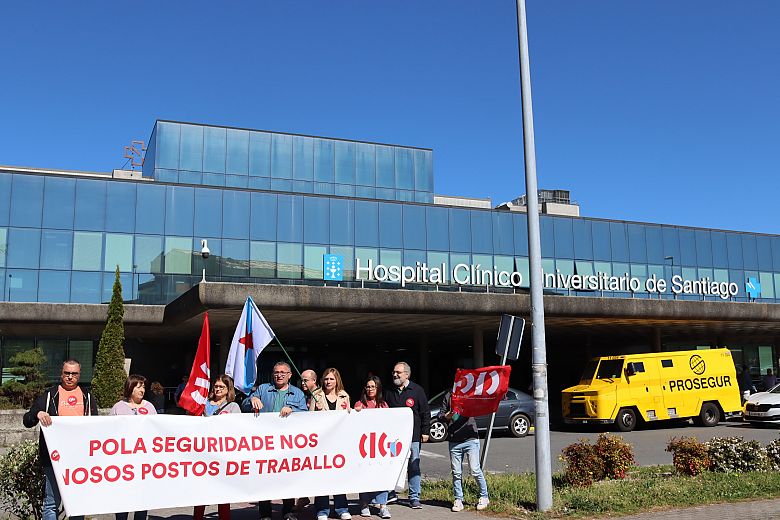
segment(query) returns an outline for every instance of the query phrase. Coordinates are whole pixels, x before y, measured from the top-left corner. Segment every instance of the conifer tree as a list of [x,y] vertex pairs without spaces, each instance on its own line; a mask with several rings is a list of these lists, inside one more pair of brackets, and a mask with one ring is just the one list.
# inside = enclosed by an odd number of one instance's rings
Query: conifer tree
[[92,394],[97,400],[99,406],[103,408],[111,407],[115,403],[123,398],[123,389],[127,376],[124,367],[124,328],[123,321],[124,311],[119,268],[117,265],[112,297],[108,310],[106,324],[102,333],[97,353],[94,376],[92,383]]

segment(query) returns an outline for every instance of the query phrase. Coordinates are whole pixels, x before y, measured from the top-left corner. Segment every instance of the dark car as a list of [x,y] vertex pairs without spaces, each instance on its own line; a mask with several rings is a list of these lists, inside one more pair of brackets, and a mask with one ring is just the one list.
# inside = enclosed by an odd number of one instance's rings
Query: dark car
[[[535,415],[535,405],[532,397],[514,388],[509,388],[497,411],[494,426],[494,431],[508,430],[515,437],[523,437],[527,435],[534,421]],[[437,442],[445,440],[447,436],[447,424],[437,418],[446,390],[429,399],[431,414],[430,441]],[[491,415],[483,415],[475,418],[479,431],[487,430]]]

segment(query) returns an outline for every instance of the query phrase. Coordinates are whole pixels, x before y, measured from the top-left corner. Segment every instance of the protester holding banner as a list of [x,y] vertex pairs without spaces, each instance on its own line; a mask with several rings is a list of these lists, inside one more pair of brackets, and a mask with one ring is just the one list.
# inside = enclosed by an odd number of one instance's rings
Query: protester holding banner
[[[50,388],[35,400],[30,409],[23,417],[23,423],[25,427],[30,428],[39,424],[44,427],[49,427],[52,423],[52,416],[75,416],[98,415],[97,404],[89,392],[81,389],[78,385],[81,367],[80,362],[74,359],[69,359],[63,362],[61,374],[61,383]],[[43,520],[57,520],[61,499],[42,428],[39,437],[39,459],[43,470],[45,483],[42,516]],[[71,520],[80,520],[84,517],[70,516]]]
[[[350,396],[345,392],[339,371],[334,368],[327,368],[323,373],[321,381],[322,392],[313,394],[309,409],[313,411],[321,411],[350,410]],[[345,494],[333,495],[334,510],[341,520],[351,520],[351,515],[348,510],[347,498]],[[317,520],[327,520],[330,510],[329,496],[316,496],[315,501],[315,506],[317,510]]]
[[[209,417],[223,414],[236,413],[241,413],[239,406],[234,402],[235,398],[235,391],[233,381],[231,377],[221,373],[211,387],[211,391],[202,416]],[[230,503],[218,504],[218,514],[219,520],[230,520]],[[203,520],[205,511],[205,505],[200,505],[194,507],[193,520]]]
[[[273,384],[265,383],[252,390],[242,404],[243,410],[249,412],[253,410],[255,414],[262,413],[277,413],[282,417],[288,417],[292,412],[307,411],[305,396],[300,389],[289,384],[291,373],[291,366],[285,362],[280,361],[274,365],[272,374],[273,378]],[[287,520],[296,520],[293,511],[295,503],[295,498],[285,498],[283,502],[283,518]],[[258,501],[260,520],[271,520],[271,501],[266,501]]]
[[464,509],[463,501],[464,497],[462,483],[462,476],[464,456],[467,458],[471,473],[478,485],[480,494],[476,508],[480,510],[486,509],[489,503],[487,483],[480,465],[480,444],[475,418],[462,416],[453,411],[451,403],[452,399],[452,392],[447,392],[442,403],[439,415],[439,419],[449,424],[448,429],[448,437],[454,495],[454,500],[451,510],[455,513]]
[[390,408],[401,407],[406,407],[412,410],[414,423],[411,447],[411,454],[408,466],[409,496],[409,506],[414,509],[421,509],[420,497],[421,483],[420,454],[420,442],[427,442],[430,429],[430,410],[427,397],[422,387],[410,380],[411,370],[410,366],[404,362],[399,362],[394,366],[392,374],[395,389],[386,391],[385,398]]
[[[389,408],[383,397],[383,390],[380,378],[370,374],[362,390],[360,399],[355,405],[355,409],[359,411],[364,408]],[[381,491],[379,492],[360,492],[359,497],[361,510],[360,515],[366,517],[370,517],[371,515],[369,504],[373,503],[378,505],[380,509],[379,518],[388,519],[392,517],[387,507],[388,491]]]

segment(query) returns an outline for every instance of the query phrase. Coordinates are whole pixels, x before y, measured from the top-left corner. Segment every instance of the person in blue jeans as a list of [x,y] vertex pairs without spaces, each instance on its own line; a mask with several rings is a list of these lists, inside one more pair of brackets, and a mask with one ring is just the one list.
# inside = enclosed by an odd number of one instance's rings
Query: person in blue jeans
[[463,461],[467,457],[471,473],[479,486],[479,497],[476,507],[477,511],[486,509],[489,503],[487,483],[480,464],[480,446],[476,420],[472,417],[463,417],[451,409],[451,391],[445,395],[439,415],[439,419],[448,423],[448,437],[454,495],[454,501],[451,509],[454,513],[464,510],[464,497],[462,483]]

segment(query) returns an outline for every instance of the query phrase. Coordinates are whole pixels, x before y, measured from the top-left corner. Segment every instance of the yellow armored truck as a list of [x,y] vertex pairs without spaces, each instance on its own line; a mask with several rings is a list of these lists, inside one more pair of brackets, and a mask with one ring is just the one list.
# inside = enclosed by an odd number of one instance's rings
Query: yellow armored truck
[[723,418],[741,412],[741,401],[733,359],[728,348],[611,356],[591,359],[586,366],[578,385],[562,390],[563,415],[565,422],[572,424],[614,423],[621,432],[633,431],[639,420],[647,422],[674,419],[693,419],[697,425],[714,426]]

